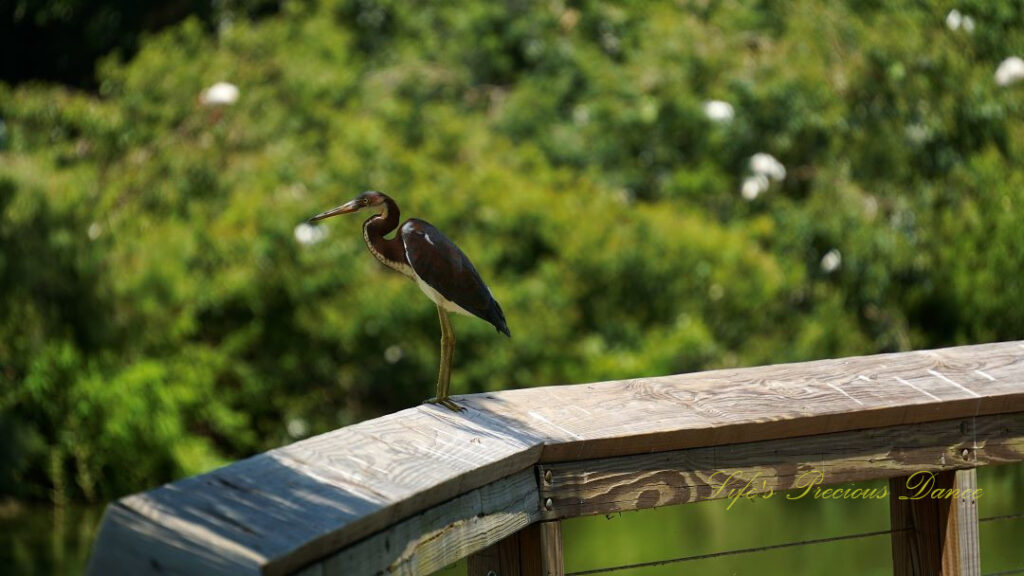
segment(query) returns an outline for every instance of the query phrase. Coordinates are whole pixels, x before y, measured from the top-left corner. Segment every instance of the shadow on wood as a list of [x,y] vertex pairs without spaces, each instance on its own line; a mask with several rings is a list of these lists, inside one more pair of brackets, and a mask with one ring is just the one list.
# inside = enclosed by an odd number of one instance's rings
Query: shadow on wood
[[[121,499],[108,507],[90,561],[89,573],[176,574],[332,574],[423,573],[482,550],[542,519],[595,512],[570,500],[592,492],[591,504],[632,508],[688,501],[706,491],[711,470],[724,465],[762,469],[778,487],[793,486],[792,474],[815,458],[828,464],[829,482],[906,474],[913,464],[935,470],[982,465],[990,461],[1020,461],[1022,449],[1009,436],[996,434],[979,444],[995,415],[1011,415],[1008,431],[1018,428],[1024,408],[1024,342],[1012,342],[577,385],[544,387],[461,396],[457,401],[468,410],[457,414],[433,405],[419,406],[307,439],[201,475]],[[957,430],[941,429],[943,421],[967,420],[971,435],[968,458],[946,452],[967,442]],[[662,471],[667,489],[627,494]],[[906,444],[890,437],[894,426],[909,439],[941,438],[942,444]],[[539,485],[537,473],[567,473],[548,486]],[[593,466],[594,478],[570,478],[580,466]],[[840,442],[851,442],[856,451],[844,450]],[[613,499],[600,503],[603,490]]]
[[974,468],[956,471],[945,471],[927,475],[919,473],[911,476],[893,478],[889,481],[894,576],[980,576],[977,504],[973,492],[977,489],[976,472]]

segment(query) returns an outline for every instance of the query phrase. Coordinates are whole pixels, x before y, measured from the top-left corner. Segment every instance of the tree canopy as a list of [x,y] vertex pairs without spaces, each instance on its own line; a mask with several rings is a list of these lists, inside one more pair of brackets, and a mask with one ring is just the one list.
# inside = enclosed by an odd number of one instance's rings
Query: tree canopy
[[[260,18],[193,16],[142,39],[134,56],[115,52],[100,60],[91,90],[40,82],[0,83],[0,452],[0,492],[27,498],[100,500],[210,468],[219,463],[419,402],[431,394],[439,355],[436,311],[414,286],[367,255],[356,216],[308,229],[303,220],[371,188],[393,195],[404,212],[436,224],[470,256],[502,305],[515,338],[507,341],[484,322],[458,318],[453,393],[620,378],[1019,338],[1024,331],[1024,169],[1024,83],[999,85],[993,75],[1004,58],[1024,52],[1024,4],[961,1],[973,26],[951,25],[948,2],[792,0],[659,2],[549,1],[411,3],[389,0],[289,1]],[[238,86],[237,103],[214,105],[198,96],[219,81]]]

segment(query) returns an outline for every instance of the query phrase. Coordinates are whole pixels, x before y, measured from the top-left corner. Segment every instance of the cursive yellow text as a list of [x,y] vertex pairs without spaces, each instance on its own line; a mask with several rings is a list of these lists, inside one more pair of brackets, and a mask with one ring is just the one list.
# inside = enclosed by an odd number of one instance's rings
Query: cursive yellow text
[[[726,510],[731,508],[740,498],[752,499],[759,494],[761,498],[769,498],[775,493],[768,485],[767,479],[758,481],[760,473],[756,473],[749,478],[731,471],[724,479],[716,490],[712,493],[711,498],[725,497],[730,500]],[[716,482],[716,478],[721,479],[720,476],[725,476],[724,471],[715,471],[708,480],[709,485],[713,486]]]
[[966,490],[954,488],[937,488],[935,473],[926,471],[920,471],[914,473],[907,478],[906,485],[909,495],[899,495],[899,500],[921,500],[925,498],[938,499],[953,499],[962,497],[975,500],[982,496],[982,489]]
[[861,488],[839,487],[824,488],[820,486],[824,480],[824,472],[817,470],[812,470],[799,475],[793,487],[803,491],[797,493],[787,493],[786,498],[790,500],[799,500],[809,495],[814,499],[841,500],[856,500],[883,499],[888,497],[888,488]]

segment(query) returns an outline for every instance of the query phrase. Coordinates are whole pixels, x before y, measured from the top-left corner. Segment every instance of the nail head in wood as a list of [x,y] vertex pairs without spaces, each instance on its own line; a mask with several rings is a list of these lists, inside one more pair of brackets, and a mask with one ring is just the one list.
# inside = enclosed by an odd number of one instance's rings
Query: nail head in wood
[[544,505],[545,509],[549,511],[552,510],[553,506],[553,501],[551,498],[547,498],[546,500],[545,498]]
[[544,479],[545,483],[550,484],[551,484],[552,480],[552,473],[550,469],[549,470],[545,470],[544,475]]

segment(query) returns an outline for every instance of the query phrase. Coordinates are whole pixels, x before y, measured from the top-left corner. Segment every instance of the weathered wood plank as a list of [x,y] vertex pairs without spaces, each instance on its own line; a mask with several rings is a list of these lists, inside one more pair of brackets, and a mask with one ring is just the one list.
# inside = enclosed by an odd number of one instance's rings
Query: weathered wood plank
[[534,390],[509,391],[490,399],[489,395],[466,398],[469,404],[550,432],[541,461],[579,460],[732,443],[946,419],[962,416],[1024,411],[1024,349],[1017,342],[921,352],[891,354],[590,384],[552,388],[534,400]]
[[[1024,460],[1024,413],[1015,413],[787,439],[603,459],[539,465],[541,502],[551,501],[541,514],[546,519],[602,514],[722,498],[790,490],[802,495],[809,487],[905,475],[919,471],[939,471]],[[813,489],[806,497],[815,497]]]
[[561,521],[541,521],[538,526],[540,535],[541,571],[542,576],[564,576],[564,553],[561,526]]
[[[142,574],[159,574],[171,576],[188,576],[198,574],[221,574],[258,575],[266,557],[249,549],[222,535],[212,531],[204,532],[174,523],[159,524],[118,503],[107,506],[87,569],[87,573],[98,575],[135,573]],[[139,562],[144,558],[145,564]]]
[[322,561],[324,576],[351,576],[381,574],[428,574],[480,550],[484,549],[525,528],[539,518],[539,503],[534,470],[528,469],[470,492],[405,520]]
[[1016,342],[931,351],[834,360],[623,381],[487,393],[457,398],[469,410],[455,415],[435,406],[421,406],[331,432],[198,476],[120,500],[106,518],[94,551],[93,566],[103,566],[114,556],[126,572],[155,573],[153,562],[171,555],[210,560],[228,550],[228,561],[210,561],[205,574],[247,573],[255,569],[272,576],[300,569],[423,511],[543,461],[581,460],[931,421],[970,416],[1024,411],[1024,344]]
[[[943,557],[956,558],[958,543],[955,527],[955,515],[951,517],[951,508],[949,500],[927,498],[918,500],[911,498],[917,484],[909,476],[889,479],[891,529],[891,542],[894,576],[951,576],[950,572],[943,572]],[[952,489],[955,484],[955,471],[945,471],[934,475],[934,487],[941,490]]]
[[980,553],[978,534],[978,519],[975,493],[977,486],[975,468],[939,472],[928,478],[917,475],[890,479],[890,507],[891,525],[894,531],[891,535],[894,576],[980,576]]
[[467,562],[467,576],[491,576],[495,575],[512,576],[521,576],[522,570],[520,556],[520,532],[517,532],[494,544],[470,555]]
[[[294,555],[303,560],[321,557],[356,539],[388,526],[417,512],[465,493],[485,483],[508,476],[531,465],[537,458],[541,447],[538,439],[512,428],[496,427],[481,414],[456,415],[439,406],[416,408],[414,418],[394,419],[391,426],[375,426],[361,444],[341,443],[327,435],[281,449],[280,453],[316,465],[314,473],[348,475],[358,486],[371,486],[384,504],[376,511],[346,524],[343,531],[328,534],[319,541],[315,539]],[[293,567],[288,563],[271,563],[265,571],[269,574],[285,573]]]
[[[458,416],[433,405],[408,410],[325,434],[250,458],[212,472],[120,500],[120,505],[155,525],[170,527],[201,556],[215,556],[222,547],[216,536],[247,551],[265,575],[284,574],[325,557],[358,540],[425,509],[534,464],[541,449],[540,440],[511,428],[502,428],[481,415]],[[113,530],[99,536],[94,555],[102,557],[108,550],[122,547],[127,531]],[[139,557],[117,554],[127,570],[143,572],[150,561],[148,549],[139,549]],[[237,573],[229,563],[208,572],[212,574]],[[123,522],[120,515],[110,521]]]
[[540,525],[535,523],[519,531],[492,545],[469,556],[467,566],[467,576],[542,576],[540,545],[541,547]]
[[520,531],[519,536],[521,571],[521,576],[542,576],[543,572],[542,557],[541,549],[542,543],[540,525],[536,523]]
[[976,494],[978,490],[976,468],[956,470],[955,487],[962,492],[953,504],[956,509],[959,563],[957,573],[961,576],[981,576],[980,547],[979,520]]
[[564,559],[560,521],[536,523],[483,550],[478,551],[469,557],[467,576],[564,576]]

